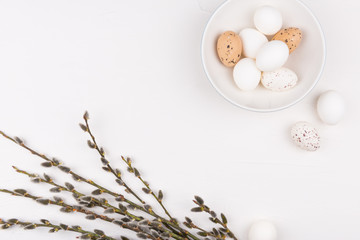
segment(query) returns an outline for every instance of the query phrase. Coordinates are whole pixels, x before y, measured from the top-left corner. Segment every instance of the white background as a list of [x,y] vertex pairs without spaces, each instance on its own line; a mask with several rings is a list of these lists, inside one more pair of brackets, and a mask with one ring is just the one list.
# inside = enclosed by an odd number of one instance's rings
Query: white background
[[[0,0],[0,129],[13,136],[22,136],[29,145],[52,156],[56,156],[75,170],[117,190],[123,191],[114,184],[113,177],[102,171],[97,155],[86,146],[87,136],[77,127],[84,111],[89,110],[93,129],[100,144],[104,146],[114,166],[123,168],[119,155],[132,156],[136,165],[155,190],[162,189],[165,193],[165,204],[180,221],[186,216],[194,216],[206,228],[210,226],[205,215],[190,213],[193,194],[201,195],[212,208],[227,215],[232,229],[239,238],[246,239],[247,228],[254,221],[262,218],[271,219],[278,227],[281,240],[339,240],[358,240],[360,235],[359,106],[359,33],[356,25],[360,20],[358,0],[324,0],[304,1],[315,13],[323,26],[327,42],[328,56],[324,75],[315,89],[305,100],[295,106],[281,112],[262,114],[245,111],[228,103],[211,87],[201,67],[200,46],[202,32],[212,12],[222,0],[186,0],[98,1]],[[45,207],[30,200],[0,194],[0,218],[19,217],[24,220],[53,219],[55,223],[81,224],[85,228],[101,228],[117,238],[123,230],[112,225],[86,220],[81,215],[60,213],[57,207]],[[24,187],[39,195],[49,195],[47,186],[30,184],[26,177],[17,174],[11,169],[12,165],[41,174],[45,169],[40,167],[41,161],[7,140],[0,138],[0,186],[9,189]],[[333,88],[342,93],[346,100],[347,113],[341,123],[336,126],[325,126],[316,116],[315,103],[319,94]],[[289,129],[296,121],[310,121],[319,129],[322,139],[321,149],[316,152],[305,152],[293,145],[289,137]],[[76,234],[62,232],[50,236],[43,230],[28,231],[10,230],[0,232],[0,239],[75,239]],[[49,169],[50,174],[59,182],[70,181],[68,175]],[[131,185],[138,190],[137,180],[128,176]]]

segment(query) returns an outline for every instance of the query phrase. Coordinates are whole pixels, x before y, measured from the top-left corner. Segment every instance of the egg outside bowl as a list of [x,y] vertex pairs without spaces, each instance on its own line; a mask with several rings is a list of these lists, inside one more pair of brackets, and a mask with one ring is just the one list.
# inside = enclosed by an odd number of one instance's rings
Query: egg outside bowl
[[[322,74],[325,65],[326,53],[326,47],[324,35],[319,22],[315,16],[308,7],[298,0],[228,0],[218,7],[209,20],[205,28],[202,39],[201,50],[202,61],[205,72],[213,87],[228,101],[237,106],[251,111],[262,112],[272,112],[282,110],[294,105],[303,99],[308,95],[318,82]],[[229,30],[239,33],[244,28],[250,27],[254,28],[253,16],[256,9],[265,5],[269,5],[274,7],[281,11],[283,18],[283,28],[292,27],[297,27],[302,30],[303,38],[298,48],[292,53],[291,53],[287,62],[284,66],[294,71],[298,76],[299,80],[297,85],[293,88],[287,91],[281,92],[276,92],[263,88],[260,83],[254,91],[242,91],[236,85],[233,79],[233,68],[224,67],[218,58],[216,48],[216,43],[220,34]]]

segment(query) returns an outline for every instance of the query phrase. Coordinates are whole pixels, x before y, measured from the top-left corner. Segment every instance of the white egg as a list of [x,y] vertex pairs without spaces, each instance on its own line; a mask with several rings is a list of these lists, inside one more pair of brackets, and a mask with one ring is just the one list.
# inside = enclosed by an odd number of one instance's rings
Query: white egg
[[271,90],[276,91],[284,91],[288,90],[292,88],[297,84],[298,78],[296,74],[296,73],[289,69],[284,67],[283,67],[276,70],[269,72],[264,72],[262,73],[261,82],[264,87]]
[[274,40],[264,44],[259,50],[256,57],[256,64],[258,68],[262,71],[273,71],[283,66],[286,62],[289,56],[289,50],[287,46],[284,42],[278,40]]
[[255,11],[254,18],[254,23],[256,27],[258,30],[266,35],[272,35],[276,33],[281,29],[283,21],[282,18],[281,12],[277,9],[273,7],[269,6],[262,6]]
[[277,238],[277,230],[274,224],[268,221],[262,220],[260,221],[258,221],[252,224],[249,231],[248,239],[251,240],[276,240]]
[[345,105],[343,97],[337,92],[332,90],[330,90],[320,95],[317,102],[317,111],[320,118],[323,122],[328,124],[333,125],[337,124],[342,118],[344,114],[345,110]]
[[233,70],[233,74],[234,80],[237,86],[242,90],[247,91],[255,89],[258,85],[260,81],[261,75],[261,71],[257,68],[254,60],[250,58],[242,58],[236,65]]
[[304,122],[298,122],[292,127],[291,132],[291,137],[295,144],[301,148],[308,151],[315,151],[319,149],[320,147],[320,137],[316,128],[311,125],[310,123]]
[[241,31],[239,35],[242,41],[243,47],[243,52],[245,57],[252,58],[256,58],[257,53],[262,46],[266,43],[268,42],[268,40],[266,36],[260,32],[255,29],[250,28],[246,28]]

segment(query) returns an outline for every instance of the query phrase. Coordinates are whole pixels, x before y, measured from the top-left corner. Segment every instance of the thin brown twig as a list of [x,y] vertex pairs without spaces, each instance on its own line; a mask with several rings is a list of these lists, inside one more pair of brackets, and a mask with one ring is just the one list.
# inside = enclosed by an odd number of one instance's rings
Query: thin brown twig
[[65,208],[70,212],[77,212],[82,213],[88,215],[92,215],[96,218],[109,222],[113,222],[114,218],[110,218],[104,215],[100,215],[94,212],[84,208],[75,208],[74,206],[67,204],[63,201],[56,201],[48,199],[44,199],[44,198],[37,196],[29,194],[31,193],[26,192],[23,194],[17,193],[16,190],[12,191],[7,189],[0,189],[0,192],[2,192],[10,194],[14,196],[19,196],[31,199],[37,201],[42,204],[47,205],[56,205]]
[[167,216],[171,219],[170,220],[176,224],[177,224],[176,220],[172,217],[164,205],[161,198],[158,197],[150,187],[148,183],[142,178],[138,170],[132,167],[131,160],[129,159],[125,159],[122,155],[121,158],[127,165],[130,171],[135,174],[135,175],[143,184],[151,195],[152,195],[162,208]]
[[[111,166],[109,161],[105,158],[105,152],[98,144],[95,137],[90,128],[89,121],[89,116],[88,112],[85,112],[83,116],[84,121],[85,125],[79,124],[82,129],[82,130],[88,133],[92,140],[92,142],[90,142],[89,146],[97,151],[100,156],[102,161],[106,166],[109,170],[116,178],[121,180],[123,185],[126,189],[126,190],[137,198],[141,203],[145,204],[145,201],[144,201],[134,193],[134,191],[122,180],[121,175],[117,174]],[[141,177],[137,169],[135,169],[131,166],[131,162],[126,160],[122,155],[121,158],[122,158],[129,168],[143,184],[148,190],[149,192],[156,200],[162,208],[167,216],[170,218],[170,222],[178,226],[176,219],[171,216],[169,212],[164,205],[161,198],[156,195],[150,187],[148,183]],[[185,236],[189,234],[185,232],[184,231],[184,230],[180,228],[177,229]],[[169,229],[175,232],[175,230],[167,223],[165,223]],[[176,233],[178,234],[177,230]],[[157,217],[159,217],[158,214]]]
[[[48,199],[44,199],[40,197],[32,195],[26,192],[24,192],[24,194],[17,193],[16,190],[13,191],[5,189],[0,189],[0,192],[2,192],[10,194],[14,196],[19,196],[31,199],[36,201],[42,204],[46,205],[50,204],[51,205],[56,205],[66,209],[63,211],[68,212],[78,212],[83,214],[94,217],[89,219],[100,219],[107,222],[111,222],[111,223],[116,220],[116,219],[108,217],[108,216],[98,214],[94,212],[84,208],[77,208],[66,203],[62,201],[55,201]],[[144,231],[140,228],[136,227],[132,227],[131,225],[124,222],[123,222],[121,226],[122,227],[126,229],[129,229],[138,233],[142,233],[146,235],[149,239],[157,240],[156,238]]]
[[[47,179],[42,178],[36,174],[30,173],[26,171],[18,169],[17,167],[13,166],[16,172],[26,175],[31,178],[35,178],[39,181],[43,183],[46,183],[55,187],[59,188],[60,191],[65,191],[73,193],[77,195],[78,197],[77,199],[86,195],[78,191],[74,188],[72,190],[68,189],[68,187],[60,185],[54,182],[53,179],[45,180]],[[126,210],[127,211],[122,211],[122,210],[112,205],[107,202],[103,203],[99,200],[93,197],[92,196],[92,201],[94,201],[97,205],[98,206],[103,208],[106,209],[110,208],[114,210],[114,212],[125,216],[128,216],[137,221],[140,221],[144,218],[132,214]]]
[[[107,167],[114,176],[122,181],[123,181],[121,177],[121,176],[118,175],[111,166],[109,162],[105,159],[105,151],[101,148],[99,146],[96,141],[95,137],[92,133],[88,122],[89,116],[88,112],[85,112],[85,114],[83,116],[86,126],[86,131],[90,136],[92,140],[94,150],[95,149],[96,149],[102,159],[108,162],[107,163],[106,165]],[[136,198],[143,204],[145,204],[145,202],[124,182],[123,186],[127,189],[126,190]]]
[[231,230],[229,228],[227,225],[227,220],[224,214],[221,214],[221,216],[222,220],[219,219],[214,211],[211,210],[208,206],[204,204],[204,202],[200,197],[196,196],[195,195],[195,200],[193,200],[194,203],[200,207],[192,209],[193,210],[201,212],[203,211],[209,214],[210,215],[210,219],[213,223],[221,225],[224,228],[219,228],[220,232],[224,232],[223,233],[228,235],[231,238],[235,240],[238,240]]
[[3,229],[6,229],[15,225],[19,225],[25,227],[25,229],[34,229],[40,227],[51,228],[50,232],[57,232],[60,230],[69,231],[79,233],[83,235],[81,236],[87,235],[89,238],[94,237],[97,239],[110,240],[115,240],[117,239],[108,236],[103,233],[100,234],[93,232],[85,230],[78,226],[70,226],[62,224],[61,225],[57,225],[53,224],[46,220],[43,221],[46,223],[37,223],[20,221],[16,219],[11,219],[11,221],[8,220],[8,221],[0,219],[0,224],[4,225],[3,226]]

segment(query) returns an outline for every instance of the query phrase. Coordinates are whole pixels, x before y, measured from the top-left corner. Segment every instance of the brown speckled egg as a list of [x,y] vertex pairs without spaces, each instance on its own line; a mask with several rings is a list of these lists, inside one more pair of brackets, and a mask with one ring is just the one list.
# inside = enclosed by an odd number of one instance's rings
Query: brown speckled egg
[[240,60],[242,51],[242,42],[240,36],[234,32],[230,31],[225,32],[219,36],[217,43],[217,52],[220,60],[225,66],[230,67],[234,67],[239,60]]
[[272,39],[273,40],[278,40],[282,41],[286,43],[289,49],[289,52],[292,53],[299,45],[302,39],[302,33],[300,29],[299,28],[291,27],[289,28],[283,29],[276,33]]

